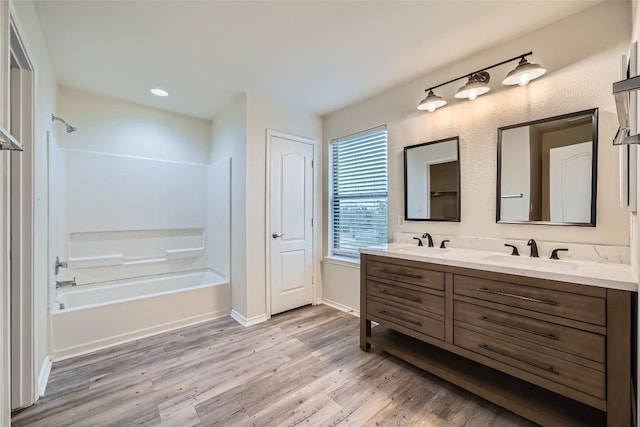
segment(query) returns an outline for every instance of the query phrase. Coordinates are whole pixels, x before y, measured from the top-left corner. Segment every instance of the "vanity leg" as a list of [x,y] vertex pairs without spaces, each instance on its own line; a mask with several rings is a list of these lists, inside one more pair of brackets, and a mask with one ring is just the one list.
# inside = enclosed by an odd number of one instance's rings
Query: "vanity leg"
[[361,317],[360,332],[360,347],[363,351],[367,352],[371,349],[371,344],[367,342],[367,337],[371,337],[371,321],[365,319]]
[[607,410],[607,427],[625,427],[631,425],[631,350],[631,293],[626,291],[607,289],[607,296]]
[[361,260],[360,265],[361,272],[360,277],[360,349],[366,352],[370,350],[371,346],[367,341],[367,338],[371,336],[371,321],[367,320],[366,281],[367,257],[365,254],[361,254],[360,259]]

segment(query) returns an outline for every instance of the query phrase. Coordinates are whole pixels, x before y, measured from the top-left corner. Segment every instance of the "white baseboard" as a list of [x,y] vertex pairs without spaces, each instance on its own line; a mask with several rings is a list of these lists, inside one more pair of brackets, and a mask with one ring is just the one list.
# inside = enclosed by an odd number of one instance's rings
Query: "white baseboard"
[[339,310],[353,315],[356,317],[360,317],[360,313],[359,310],[357,310],[337,302],[326,299],[322,299],[322,303],[331,307]]
[[40,397],[44,396],[48,382],[52,366],[52,362],[48,355],[44,361],[40,370],[38,378],[38,388],[37,392]]
[[242,315],[236,311],[232,309],[231,312],[231,317],[243,326],[246,327],[252,326],[263,322],[267,321],[269,317],[265,314],[264,314],[250,318],[246,318]]

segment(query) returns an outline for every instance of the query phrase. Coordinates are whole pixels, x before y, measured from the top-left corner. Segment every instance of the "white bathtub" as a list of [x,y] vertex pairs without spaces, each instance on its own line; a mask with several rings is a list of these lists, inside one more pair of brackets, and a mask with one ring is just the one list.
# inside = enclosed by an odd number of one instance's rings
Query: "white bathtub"
[[53,360],[59,360],[151,335],[229,315],[230,311],[230,287],[228,279],[210,270],[193,271],[158,275],[58,289],[56,298],[57,304],[52,308],[51,329],[53,348]]

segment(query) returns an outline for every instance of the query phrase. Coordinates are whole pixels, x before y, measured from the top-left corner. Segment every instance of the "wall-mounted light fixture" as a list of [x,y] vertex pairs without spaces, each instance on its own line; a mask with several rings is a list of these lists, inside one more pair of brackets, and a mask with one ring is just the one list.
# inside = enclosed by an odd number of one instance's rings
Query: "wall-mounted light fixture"
[[427,95],[418,105],[418,110],[425,110],[432,112],[441,107],[447,104],[446,100],[435,94],[433,90],[466,77],[468,80],[466,84],[460,88],[454,96],[460,99],[466,98],[470,100],[474,100],[479,96],[490,91],[488,84],[490,80],[490,74],[486,71],[488,70],[519,59],[520,60],[516,68],[509,72],[502,82],[505,85],[513,85],[517,84],[522,86],[539,77],[546,73],[547,69],[540,65],[529,63],[525,58],[534,52],[529,52],[495,64],[450,80],[435,86],[425,89]]

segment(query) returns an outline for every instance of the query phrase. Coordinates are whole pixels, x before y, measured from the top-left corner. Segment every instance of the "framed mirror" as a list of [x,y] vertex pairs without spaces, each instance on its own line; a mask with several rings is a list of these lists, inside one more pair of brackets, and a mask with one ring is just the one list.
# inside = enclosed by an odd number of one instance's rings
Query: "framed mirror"
[[405,220],[442,221],[460,222],[460,174],[459,151],[459,137],[445,139],[404,147]]
[[596,226],[596,214],[598,109],[592,109],[569,114],[498,128],[497,198],[496,221],[500,223],[516,223],[557,225]]

